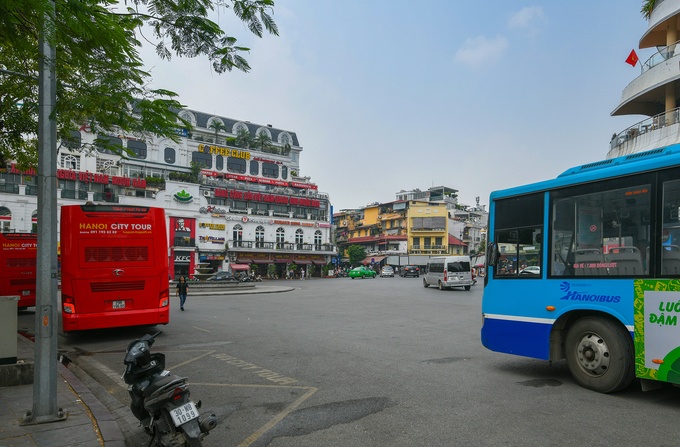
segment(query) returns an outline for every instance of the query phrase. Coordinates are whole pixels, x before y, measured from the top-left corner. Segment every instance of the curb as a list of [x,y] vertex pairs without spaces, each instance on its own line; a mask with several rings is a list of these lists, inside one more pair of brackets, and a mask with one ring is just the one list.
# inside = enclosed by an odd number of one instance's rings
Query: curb
[[110,447],[125,447],[126,445],[124,436],[114,417],[109,411],[79,379],[68,369],[63,364],[58,363],[58,372],[75,393],[87,409],[94,426],[99,435],[103,446]]

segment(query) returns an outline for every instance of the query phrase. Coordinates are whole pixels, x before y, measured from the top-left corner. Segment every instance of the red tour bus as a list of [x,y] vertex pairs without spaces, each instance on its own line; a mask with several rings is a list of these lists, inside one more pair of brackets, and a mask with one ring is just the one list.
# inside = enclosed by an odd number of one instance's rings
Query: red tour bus
[[19,296],[18,308],[23,308],[35,306],[36,298],[36,270],[37,248],[37,233],[0,233],[0,295],[7,296]]
[[64,332],[114,327],[165,324],[169,322],[168,250],[164,209],[159,208],[117,205],[76,205],[72,206],[62,206],[60,227],[62,295],[62,319]]

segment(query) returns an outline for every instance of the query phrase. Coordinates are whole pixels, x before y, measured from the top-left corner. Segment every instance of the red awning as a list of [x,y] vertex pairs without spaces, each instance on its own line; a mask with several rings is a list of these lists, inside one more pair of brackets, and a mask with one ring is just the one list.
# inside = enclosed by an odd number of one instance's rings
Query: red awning
[[249,265],[245,264],[230,264],[231,269],[236,271],[243,270],[248,270],[250,269]]

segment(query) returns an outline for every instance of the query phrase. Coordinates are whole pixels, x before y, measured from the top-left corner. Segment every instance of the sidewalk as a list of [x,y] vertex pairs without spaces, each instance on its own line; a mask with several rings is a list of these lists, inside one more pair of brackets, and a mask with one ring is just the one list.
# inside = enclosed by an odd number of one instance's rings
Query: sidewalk
[[[57,365],[57,407],[63,409],[67,416],[66,420],[34,425],[21,425],[24,415],[33,409],[33,384],[0,387],[0,407],[2,411],[0,418],[0,447],[126,447],[125,438],[115,418],[107,408],[79,378],[62,364]],[[258,282],[255,288],[229,290],[192,292],[192,295],[226,295],[276,293],[295,290],[291,285],[264,285]],[[17,333],[17,360],[32,363],[34,359],[34,348],[33,341]]]
[[[3,413],[0,419],[0,447],[91,447],[96,446],[125,447],[125,439],[114,418],[107,409],[72,372],[62,365],[58,363],[57,390],[57,406],[63,409],[67,416],[66,420],[34,425],[21,425],[24,415],[33,409],[33,384],[3,387],[0,388],[0,407]],[[34,357],[34,346],[31,340],[17,333],[17,359],[32,362]]]

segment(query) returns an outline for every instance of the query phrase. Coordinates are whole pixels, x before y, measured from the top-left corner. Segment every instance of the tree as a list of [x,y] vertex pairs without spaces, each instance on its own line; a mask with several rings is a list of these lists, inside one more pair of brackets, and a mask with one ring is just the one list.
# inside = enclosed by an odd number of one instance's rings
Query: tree
[[352,266],[359,264],[366,256],[366,253],[364,247],[357,245],[351,245],[347,248],[347,252],[349,259],[349,261]]
[[235,139],[237,146],[247,149],[254,145],[254,140],[249,131],[243,127],[239,127],[237,131],[236,139]]
[[[278,36],[278,29],[270,14],[273,10],[275,0],[186,0],[179,2],[172,0],[130,0],[120,4],[114,0],[3,0],[0,4],[0,156],[8,160],[17,160],[23,165],[36,165],[38,98],[38,38],[43,18],[47,14],[53,18],[54,28],[46,31],[50,42],[56,49],[57,100],[51,116],[57,121],[58,135],[63,141],[74,127],[85,125],[95,134],[120,133],[132,134],[139,138],[152,134],[178,140],[177,127],[192,127],[176,115],[183,106],[171,90],[146,88],[151,75],[143,69],[138,50],[143,39],[153,38],[157,55],[169,61],[173,55],[180,57],[208,57],[215,72],[222,73],[235,69],[247,72],[251,68],[242,55],[248,48],[236,45],[237,39],[229,35],[207,16],[216,8],[229,8],[257,37],[262,37],[264,31]],[[57,13],[49,12],[52,3]]]
[[257,148],[263,151],[272,147],[272,141],[271,139],[265,131],[260,131],[262,132],[258,133],[254,140],[254,142]]
[[641,13],[645,19],[649,19],[652,11],[653,10],[655,6],[656,0],[643,0],[642,8],[641,9]]
[[220,121],[216,120],[211,120],[210,124],[208,127],[211,129],[213,129],[215,133],[214,142],[216,145],[218,142],[218,135],[220,131],[224,131],[226,130],[226,126]]

